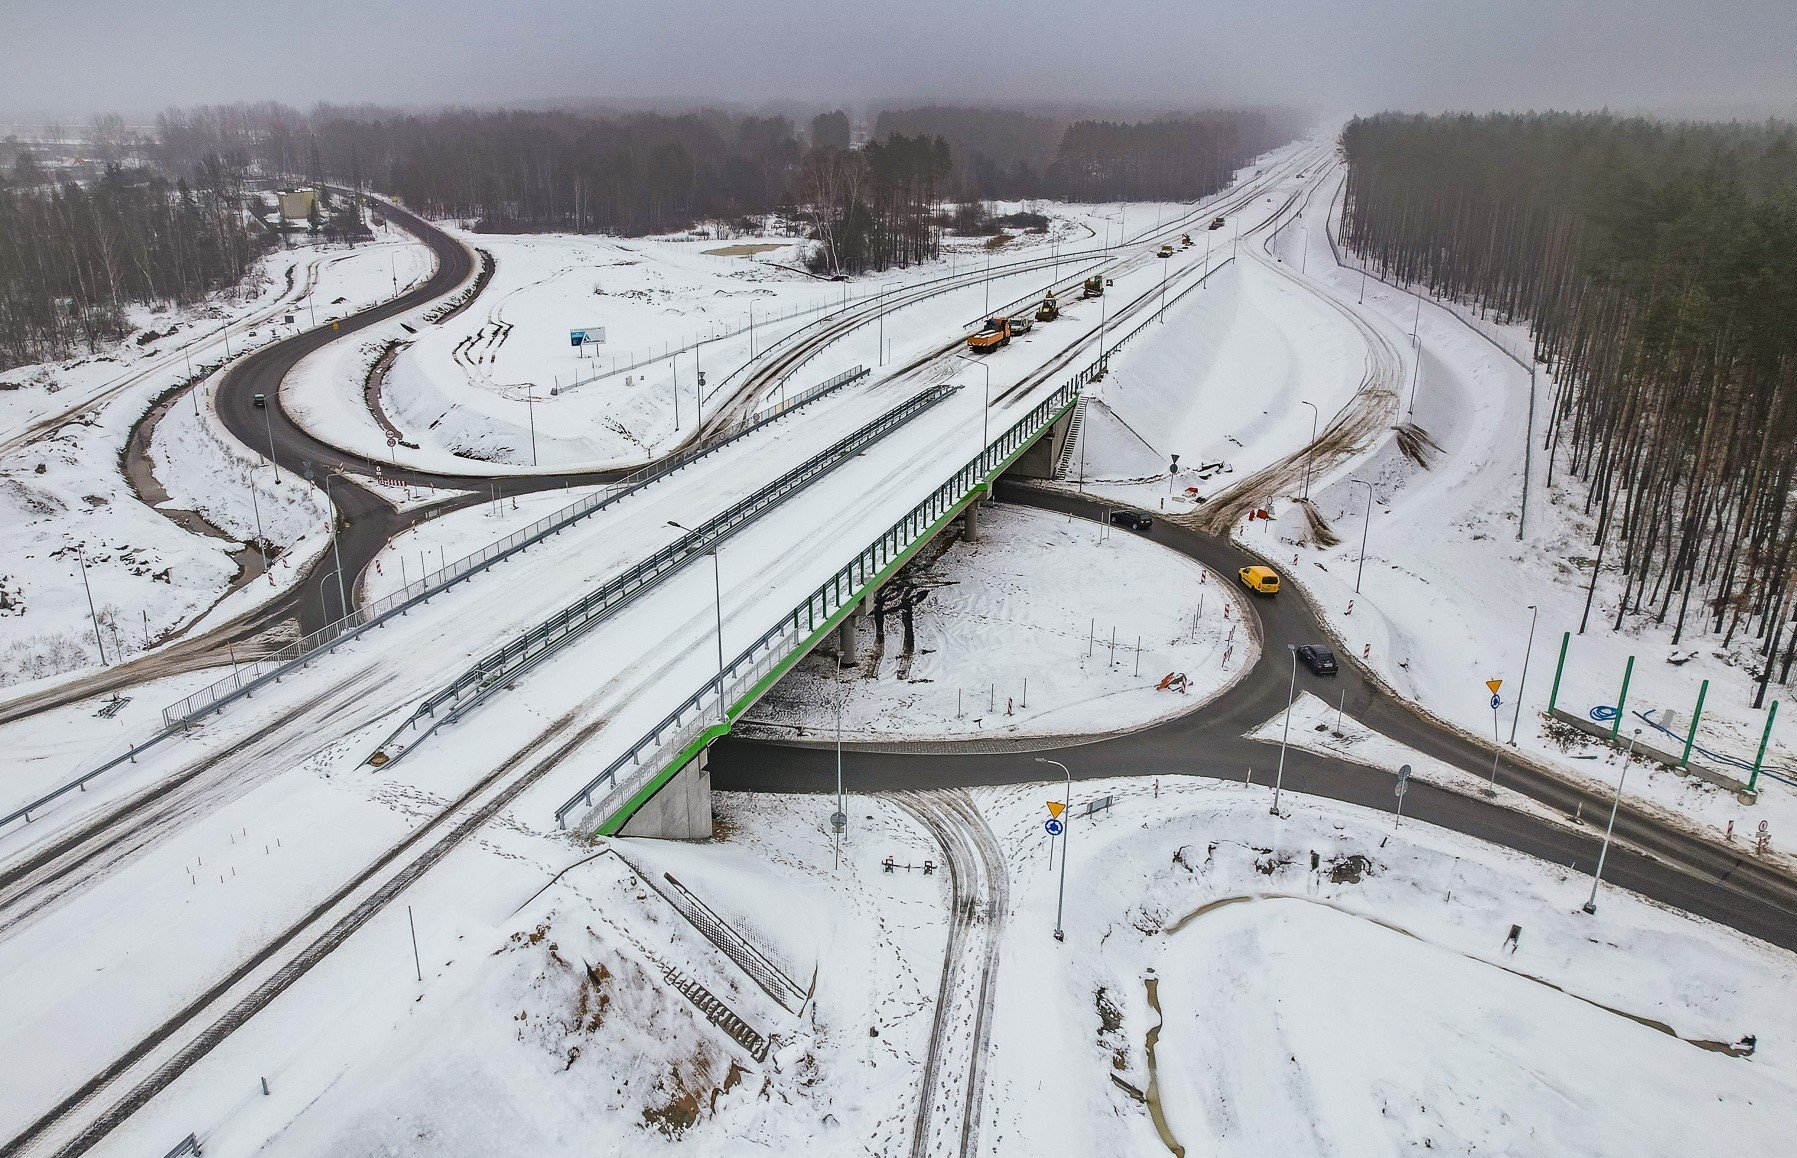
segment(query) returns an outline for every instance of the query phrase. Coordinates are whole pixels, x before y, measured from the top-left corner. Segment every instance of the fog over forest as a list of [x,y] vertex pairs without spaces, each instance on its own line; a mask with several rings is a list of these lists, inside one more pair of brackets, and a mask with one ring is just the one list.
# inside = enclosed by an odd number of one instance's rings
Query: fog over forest
[[881,103],[929,100],[1075,109],[1130,106],[1146,111],[1232,103],[1307,107],[1325,115],[1397,108],[1417,111],[1600,107],[1675,116],[1750,118],[1797,113],[1797,7],[1784,0],[1739,0],[1723,5],[1614,0],[1569,4],[1527,0],[1443,4],[1418,0],[1287,0],[1266,4],[1065,0],[970,4],[936,0],[884,5],[798,0],[699,0],[683,4],[597,5],[560,0],[501,6],[458,0],[317,0],[303,9],[202,0],[166,5],[90,0],[77,10],[45,0],[14,0],[6,18],[9,66],[0,72],[0,122],[82,121],[95,112],[116,112],[140,122],[169,105],[272,99],[296,106],[368,102],[409,106],[570,103],[767,106],[791,113],[841,105],[864,112]]

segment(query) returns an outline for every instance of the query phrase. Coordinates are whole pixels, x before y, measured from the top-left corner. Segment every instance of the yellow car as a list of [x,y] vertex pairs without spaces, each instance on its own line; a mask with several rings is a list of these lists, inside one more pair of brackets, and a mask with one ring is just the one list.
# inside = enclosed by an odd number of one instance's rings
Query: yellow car
[[1239,576],[1244,586],[1259,594],[1272,595],[1278,592],[1280,584],[1279,576],[1270,568],[1256,565],[1240,569]]

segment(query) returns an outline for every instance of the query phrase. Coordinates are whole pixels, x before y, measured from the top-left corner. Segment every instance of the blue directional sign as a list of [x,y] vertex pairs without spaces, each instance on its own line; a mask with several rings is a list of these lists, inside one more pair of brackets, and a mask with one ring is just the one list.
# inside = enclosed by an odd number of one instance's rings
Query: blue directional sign
[[1052,837],[1061,835],[1064,830],[1063,822],[1057,819],[1052,818],[1044,822],[1045,832]]
[[1497,709],[1502,705],[1501,695],[1493,694],[1490,701],[1490,705],[1493,710]]

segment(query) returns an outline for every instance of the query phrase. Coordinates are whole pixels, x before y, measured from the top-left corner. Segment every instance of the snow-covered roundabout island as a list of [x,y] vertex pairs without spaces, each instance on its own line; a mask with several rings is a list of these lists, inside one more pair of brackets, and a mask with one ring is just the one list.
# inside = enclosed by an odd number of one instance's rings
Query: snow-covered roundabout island
[[1122,528],[1011,505],[991,504],[981,508],[977,543],[945,535],[879,592],[862,630],[856,656],[847,663],[832,639],[819,646],[753,709],[744,733],[785,738],[834,738],[839,703],[843,738],[864,741],[1074,736],[1127,731],[1189,711],[1215,696],[1253,665],[1258,648],[1239,596],[1227,581],[1193,561]]

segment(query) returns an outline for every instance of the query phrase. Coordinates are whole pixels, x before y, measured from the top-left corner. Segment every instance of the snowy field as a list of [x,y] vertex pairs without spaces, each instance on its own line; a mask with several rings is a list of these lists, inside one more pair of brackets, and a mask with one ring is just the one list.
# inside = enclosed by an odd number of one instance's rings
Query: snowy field
[[[1075,791],[1062,945],[1052,940],[1060,863],[1040,825],[1058,784],[972,791],[965,828],[990,832],[1007,901],[988,919],[993,1002],[972,1153],[1055,1155],[1183,1152],[1255,1155],[1470,1153],[1618,1155],[1785,1154],[1797,1093],[1791,957],[1612,891],[1594,918],[1579,912],[1584,878],[1441,831],[1348,807],[1295,798],[1288,820],[1269,817],[1265,789],[1169,777],[1081,783]],[[285,1154],[637,1154],[678,1142],[682,1153],[732,1155],[778,1150],[895,1153],[908,1147],[932,1031],[951,897],[937,841],[893,798],[854,797],[838,868],[821,797],[720,797],[724,837],[701,845],[612,840],[583,860],[526,826],[504,824],[410,893],[424,980],[415,980],[405,912],[386,916],[133,1120],[106,1153],[199,1131],[209,1151]],[[690,897],[726,927],[734,956],[701,934]],[[941,1055],[964,1059],[972,1025],[945,1023]],[[1083,802],[1106,798],[1111,808],[1083,818]],[[939,816],[952,792],[922,798]],[[1751,1035],[1752,1057],[1726,1052]]]
[[[1250,631],[1241,629],[1245,605],[1226,582],[1182,556],[1122,529],[1002,504],[982,506],[977,544],[944,536],[940,555],[912,565],[884,589],[880,634],[872,617],[862,626],[859,661],[839,673],[835,647],[821,646],[756,705],[748,734],[831,739],[840,701],[843,736],[851,740],[1086,735],[1124,731],[1197,708],[1253,665],[1259,649]],[[1165,676],[1186,675],[1186,692],[1156,689]]]
[[[695,433],[701,404],[696,373],[705,372],[705,413],[727,401],[751,354],[849,308],[946,278],[994,272],[990,283],[943,290],[851,332],[808,363],[789,388],[801,390],[853,365],[905,364],[992,311],[1034,302],[1055,282],[1083,273],[1091,261],[1055,257],[1124,243],[1194,208],[1191,204],[1069,205],[1033,201],[995,206],[1000,213],[1028,209],[1050,219],[1045,231],[1011,233],[996,247],[985,237],[945,237],[939,259],[837,283],[806,274],[801,267],[802,239],[773,237],[760,253],[690,237],[625,239],[598,236],[462,234],[464,242],[495,255],[495,276],[470,308],[440,326],[380,327],[309,357],[289,380],[282,402],[308,429],[337,445],[440,473],[496,475],[637,465],[675,448]],[[381,385],[381,411],[413,446],[386,447],[387,431],[368,410],[362,389],[372,366],[389,341],[404,343]],[[581,350],[569,345],[569,331],[602,327],[606,343]],[[1046,259],[1050,265],[1001,277],[1006,266]]]
[[[0,419],[9,437],[0,460],[0,518],[13,534],[0,574],[0,684],[19,685],[89,668],[101,662],[92,622],[97,617],[107,663],[138,655],[187,628],[234,589],[257,527],[278,558],[275,579],[290,581],[296,564],[317,550],[324,536],[323,497],[287,478],[278,486],[264,460],[226,434],[209,405],[196,408],[191,390],[170,404],[149,449],[153,475],[171,509],[198,511],[227,537],[187,529],[147,506],[124,475],[119,462],[133,428],[158,399],[223,359],[226,322],[233,355],[297,331],[316,309],[321,323],[391,296],[396,276],[402,287],[431,273],[431,254],[407,235],[395,233],[351,249],[273,251],[240,293],[193,310],[141,319],[159,338],[140,345],[134,337],[103,356],[7,371],[0,380],[25,383],[19,390],[0,390]],[[280,588],[262,582],[234,596],[230,607],[239,611]]]

